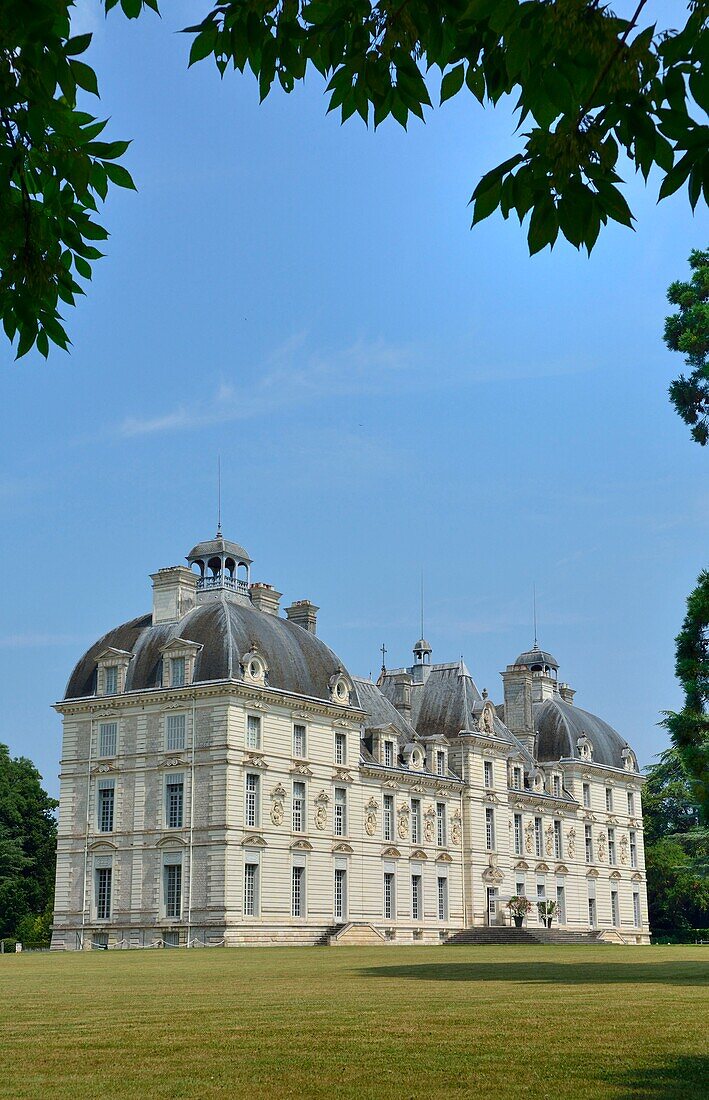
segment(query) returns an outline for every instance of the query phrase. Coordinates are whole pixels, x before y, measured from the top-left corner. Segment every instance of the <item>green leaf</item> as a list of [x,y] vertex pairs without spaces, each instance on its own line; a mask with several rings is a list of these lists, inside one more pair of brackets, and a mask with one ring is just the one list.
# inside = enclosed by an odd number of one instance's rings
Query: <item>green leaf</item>
[[67,56],[76,56],[86,51],[92,39],[92,33],[85,34],[73,37],[68,40],[65,47],[65,52]]
[[465,75],[464,66],[462,62],[443,77],[441,84],[440,102],[441,104],[458,93],[462,87]]
[[97,80],[95,73],[91,67],[80,61],[72,60],[69,62],[72,75],[78,86],[94,95],[99,96]]
[[218,32],[218,28],[216,24],[210,23],[208,27],[199,34],[197,36],[193,42],[190,50],[188,67],[205,58],[212,53],[216,43]]
[[130,174],[126,168],[119,164],[107,160],[103,165],[109,180],[118,186],[137,191],[135,184]]

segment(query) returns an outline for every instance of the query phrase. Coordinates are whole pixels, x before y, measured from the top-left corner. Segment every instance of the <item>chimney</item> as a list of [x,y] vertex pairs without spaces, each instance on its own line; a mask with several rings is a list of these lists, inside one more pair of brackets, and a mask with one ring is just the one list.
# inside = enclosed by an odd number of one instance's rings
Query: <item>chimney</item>
[[312,634],[316,634],[316,624],[318,607],[308,600],[294,601],[292,605],[285,609],[288,620],[298,625]]
[[250,593],[252,604],[257,610],[273,615],[278,616],[279,612],[279,603],[282,593],[275,590],[273,586],[265,583],[257,582],[250,585]]
[[153,605],[152,620],[153,624],[173,622],[179,621],[196,604],[197,576],[188,568],[181,565],[162,569],[151,575],[153,586]]
[[408,672],[401,672],[389,677],[394,688],[393,697],[390,695],[390,700],[393,705],[407,720],[411,720],[412,707],[411,706],[411,677]]
[[532,707],[532,673],[524,666],[509,665],[502,675],[504,690],[504,720],[506,725],[526,746],[531,752],[534,748],[534,731]]
[[567,683],[560,683],[558,686],[558,690],[560,695],[563,700],[573,705],[573,699],[576,693],[575,689],[572,689]]

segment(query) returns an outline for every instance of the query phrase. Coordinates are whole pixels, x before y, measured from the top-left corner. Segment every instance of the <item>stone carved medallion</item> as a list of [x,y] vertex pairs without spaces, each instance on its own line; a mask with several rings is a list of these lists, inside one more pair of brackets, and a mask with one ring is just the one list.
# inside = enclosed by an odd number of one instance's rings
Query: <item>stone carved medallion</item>
[[327,806],[329,801],[329,797],[325,791],[321,791],[315,800],[316,807],[314,819],[316,828],[320,831],[324,831],[327,825]]
[[409,818],[410,808],[408,802],[399,804],[398,813],[398,827],[397,829],[399,838],[405,840],[409,834]]
[[272,803],[271,816],[271,820],[274,825],[279,826],[283,823],[284,817],[284,809],[283,802],[277,799]]
[[575,840],[576,832],[574,827],[571,827],[567,833],[567,849],[569,858],[574,860],[575,854]]
[[374,798],[371,796],[365,807],[365,830],[368,836],[373,836],[377,829],[377,814],[378,804]]

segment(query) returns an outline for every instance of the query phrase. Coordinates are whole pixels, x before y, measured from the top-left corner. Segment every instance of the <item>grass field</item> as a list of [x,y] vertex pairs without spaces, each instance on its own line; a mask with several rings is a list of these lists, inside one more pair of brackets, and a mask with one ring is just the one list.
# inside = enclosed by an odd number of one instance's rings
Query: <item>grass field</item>
[[0,957],[0,1098],[139,1098],[218,1097],[391,1098],[468,1096],[565,1100],[599,1097],[709,1099],[709,947],[640,948],[523,947],[272,949],[107,952]]

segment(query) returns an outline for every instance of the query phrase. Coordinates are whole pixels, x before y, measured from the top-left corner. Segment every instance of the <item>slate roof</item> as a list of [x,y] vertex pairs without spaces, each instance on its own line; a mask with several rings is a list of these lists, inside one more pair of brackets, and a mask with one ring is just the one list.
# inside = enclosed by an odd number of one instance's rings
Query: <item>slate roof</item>
[[546,664],[558,670],[558,662],[553,655],[546,651],[541,650],[536,644],[531,650],[526,651],[519,655],[514,663],[517,665],[527,665]]
[[537,734],[536,756],[540,762],[558,760],[562,758],[581,758],[576,742],[579,737],[587,736],[593,744],[593,762],[617,768],[624,768],[622,752],[628,744],[621,735],[601,718],[555,696],[554,698],[534,705],[534,721]]
[[414,729],[404,717],[391,703],[374,683],[363,678],[352,677],[360,707],[368,713],[369,717],[365,724],[368,729],[393,725],[399,734],[402,745],[412,740],[415,735]]
[[240,545],[220,537],[199,543],[187,555],[186,560],[190,562],[200,558],[225,555],[232,557],[238,561],[242,561],[251,564],[252,560],[246,550]]
[[66,699],[89,696],[95,693],[97,656],[110,645],[134,654],[127,668],[126,692],[160,687],[162,649],[173,638],[181,637],[200,644],[202,648],[196,657],[195,683],[241,677],[240,658],[256,645],[269,667],[268,684],[274,688],[322,699],[329,699],[329,681],[335,672],[344,667],[338,656],[317,637],[291,621],[261,611],[236,601],[220,600],[194,608],[177,623],[153,625],[150,614],[137,618],[110,631],[95,643],[80,659],[70,677],[65,694]]

